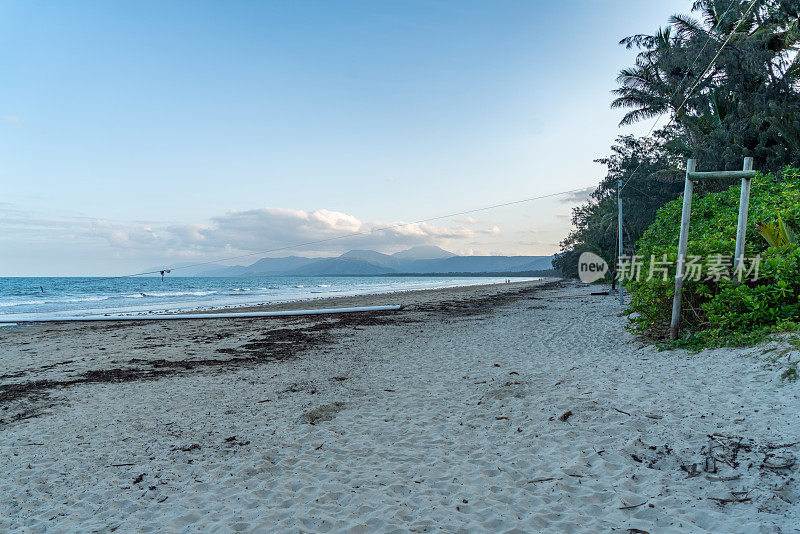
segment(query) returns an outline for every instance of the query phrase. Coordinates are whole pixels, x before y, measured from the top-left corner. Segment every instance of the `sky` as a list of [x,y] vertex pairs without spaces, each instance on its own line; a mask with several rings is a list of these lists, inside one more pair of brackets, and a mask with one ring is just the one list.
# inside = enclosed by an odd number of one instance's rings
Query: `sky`
[[[153,267],[208,261],[354,233],[597,184],[606,170],[592,160],[605,156],[617,135],[646,133],[652,122],[618,128],[623,111],[609,109],[617,71],[633,63],[635,53],[617,44],[624,35],[652,32],[676,12],[689,12],[691,0],[442,1],[388,1],[137,2],[0,0],[0,227],[0,276],[94,275],[123,274]],[[267,254],[329,256],[354,248],[393,252],[416,245],[436,245],[460,254],[546,255],[554,253],[570,228],[570,212],[587,194],[561,196]],[[257,256],[225,263],[251,263]]]

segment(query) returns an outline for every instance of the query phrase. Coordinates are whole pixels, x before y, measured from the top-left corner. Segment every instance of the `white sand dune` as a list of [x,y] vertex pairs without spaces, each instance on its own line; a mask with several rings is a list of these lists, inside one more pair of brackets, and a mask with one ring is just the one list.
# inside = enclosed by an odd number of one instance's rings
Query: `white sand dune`
[[[695,354],[644,347],[625,332],[618,303],[611,297],[588,296],[589,289],[572,284],[489,305],[440,306],[446,299],[505,294],[526,287],[513,284],[494,288],[470,288],[436,297],[407,296],[408,301],[437,304],[395,314],[390,324],[350,326],[328,332],[334,339],[312,346],[294,359],[223,369],[193,369],[160,379],[80,384],[5,405],[7,413],[45,405],[43,414],[0,425],[0,529],[7,531],[117,531],[424,532],[429,531],[554,532],[796,532],[800,521],[797,464],[781,470],[797,456],[800,446],[774,447],[800,441],[799,385],[781,380],[779,366],[756,350],[722,349]],[[195,359],[230,357],[216,348],[234,348],[273,327],[301,328],[310,324],[290,320],[238,323],[223,320],[206,323],[174,323],[154,337],[151,325],[89,331],[56,325],[1,331],[5,359],[17,376],[4,377],[3,385],[41,379],[64,380],[93,368],[124,367],[131,358],[173,359],[189,351]],[[199,333],[217,341],[201,343],[188,339]],[[42,365],[72,360],[70,364],[42,369]]]

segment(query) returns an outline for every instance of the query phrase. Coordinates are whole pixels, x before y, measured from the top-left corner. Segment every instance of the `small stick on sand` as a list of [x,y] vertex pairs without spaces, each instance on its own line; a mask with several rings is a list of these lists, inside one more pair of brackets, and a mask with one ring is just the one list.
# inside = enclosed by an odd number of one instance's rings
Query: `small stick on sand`
[[709,500],[713,500],[722,503],[739,503],[746,502],[751,500],[752,499],[748,497],[742,498],[724,498],[708,497]]
[[726,477],[719,477],[708,475],[705,477],[709,480],[714,481],[730,481],[737,480],[741,478],[741,475],[737,475]]
[[800,440],[799,442],[795,442],[781,445],[770,445],[766,447],[769,449],[773,449],[786,448],[791,447],[795,445],[800,444]]
[[645,501],[639,504],[624,506],[619,508],[620,510],[624,510],[637,508],[646,504],[647,504],[647,501]]

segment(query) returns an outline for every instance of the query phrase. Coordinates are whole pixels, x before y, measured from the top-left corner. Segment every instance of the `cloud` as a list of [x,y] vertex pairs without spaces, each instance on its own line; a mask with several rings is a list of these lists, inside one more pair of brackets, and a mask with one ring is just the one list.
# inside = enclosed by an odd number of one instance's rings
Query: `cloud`
[[309,211],[278,208],[265,208],[239,211],[234,210],[215,216],[204,222],[182,223],[147,222],[143,223],[118,222],[102,219],[44,216],[19,210],[16,206],[0,203],[0,234],[24,236],[40,241],[55,240],[62,244],[76,239],[94,241],[101,239],[116,252],[129,256],[198,258],[244,254],[274,250],[285,250],[287,254],[296,251],[304,255],[334,255],[353,248],[393,251],[417,245],[434,245],[457,249],[469,244],[471,240],[484,236],[496,237],[502,233],[500,227],[470,220],[470,225],[457,222],[436,224],[430,222],[408,223],[393,221],[363,221],[351,214],[325,209]]
[[478,235],[498,235],[501,231],[499,227],[469,228],[462,224],[407,223],[394,221],[379,221],[365,222],[350,214],[323,209],[311,211],[271,208],[264,208],[247,211],[234,211],[212,218],[212,225],[181,225],[169,227],[168,231],[186,244],[213,249],[225,246],[236,250],[259,251],[307,243],[302,250],[327,251],[340,251],[352,247],[362,248],[393,249],[422,244],[446,244],[453,241],[473,238]]
[[416,223],[387,220],[362,220],[349,213],[323,209],[309,211],[273,208],[231,211],[200,221],[180,222],[156,220],[114,220],[86,217],[72,217],[39,211],[0,201],[0,249],[17,252],[0,256],[0,270],[16,275],[34,272],[52,275],[54,267],[60,273],[86,274],[123,273],[150,269],[156,265],[218,261],[239,256],[284,256],[293,254],[310,257],[330,257],[352,249],[370,249],[390,253],[418,245],[435,245],[462,255],[513,254],[530,254],[531,250],[518,241],[539,242],[544,236],[535,234],[530,230],[496,225],[488,221],[456,219]]
[[350,214],[324,209],[309,211],[274,208],[263,208],[243,211],[232,211],[213,217],[206,223],[174,224],[125,224],[102,219],[40,218],[11,209],[0,210],[0,227],[12,227],[49,233],[51,237],[66,236],[104,239],[111,248],[158,252],[182,256],[198,256],[228,252],[253,252],[284,248],[297,248],[306,252],[340,252],[348,248],[398,249],[403,247],[425,244],[445,244],[482,235],[499,235],[500,229],[497,225],[478,228],[469,228],[460,224],[407,223],[386,221],[365,222]]
[[564,195],[559,198],[559,202],[566,204],[577,204],[582,203],[589,199],[595,188],[594,186],[575,191]]
[[111,246],[119,248],[144,248],[166,244],[164,237],[158,232],[147,226],[141,227],[130,227],[122,225],[116,225],[106,220],[96,220],[91,225],[93,234],[105,238]]
[[185,224],[181,225],[171,225],[166,227],[166,230],[177,238],[181,242],[190,245],[203,245],[206,241],[206,235],[203,233],[211,228],[209,225],[201,224]]
[[174,235],[182,237],[186,243],[212,249],[217,249],[228,246],[234,249],[251,251],[262,250],[295,244],[329,239],[336,236],[355,233],[368,230],[358,218],[345,213],[322,209],[309,212],[298,210],[275,208],[265,208],[245,211],[233,211],[211,218],[212,225],[178,225],[168,228]]

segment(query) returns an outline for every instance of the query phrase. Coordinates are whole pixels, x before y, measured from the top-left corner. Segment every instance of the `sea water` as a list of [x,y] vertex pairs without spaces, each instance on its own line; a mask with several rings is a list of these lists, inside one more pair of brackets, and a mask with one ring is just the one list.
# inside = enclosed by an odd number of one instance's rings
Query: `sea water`
[[388,293],[403,291],[499,283],[510,281],[536,280],[533,278],[465,277],[245,277],[168,277],[107,278],[19,277],[0,278],[0,321],[9,322],[48,317],[100,315],[104,314],[169,312],[227,308],[305,300],[328,297]]

